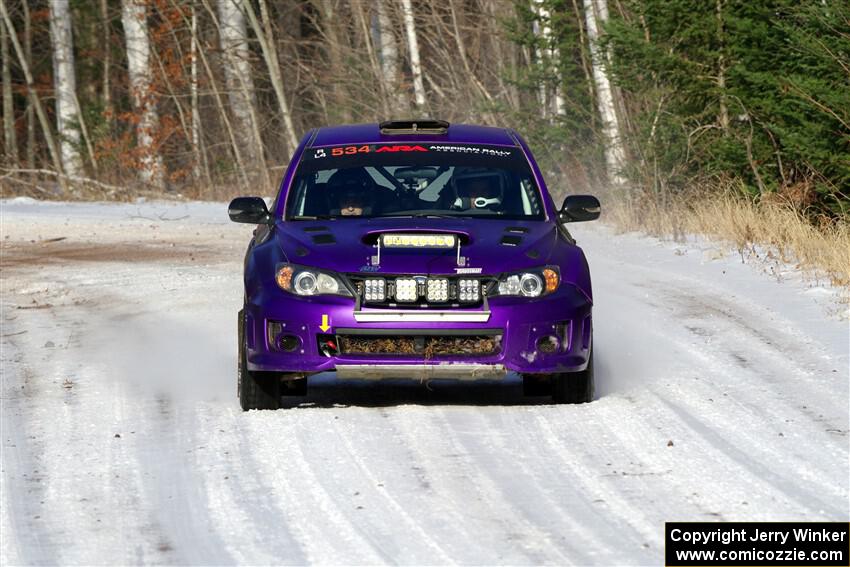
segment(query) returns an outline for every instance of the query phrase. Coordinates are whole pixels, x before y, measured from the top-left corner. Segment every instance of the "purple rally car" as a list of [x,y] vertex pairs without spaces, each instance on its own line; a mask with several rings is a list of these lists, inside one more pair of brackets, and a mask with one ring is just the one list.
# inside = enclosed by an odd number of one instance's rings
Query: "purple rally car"
[[600,201],[590,196],[568,196],[560,209],[556,208],[526,142],[512,129],[452,124],[434,119],[320,128],[306,133],[292,159],[270,211],[260,197],[239,197],[230,203],[229,214],[232,221],[258,224],[246,254],[244,270],[244,307],[238,316],[239,396],[242,409],[276,409],[283,395],[306,395],[308,375],[335,370],[339,378],[490,379],[520,372],[527,395],[551,395],[556,402],[577,403],[592,401],[594,391],[592,355],[591,280],[585,257],[565,227],[565,223],[597,219]]

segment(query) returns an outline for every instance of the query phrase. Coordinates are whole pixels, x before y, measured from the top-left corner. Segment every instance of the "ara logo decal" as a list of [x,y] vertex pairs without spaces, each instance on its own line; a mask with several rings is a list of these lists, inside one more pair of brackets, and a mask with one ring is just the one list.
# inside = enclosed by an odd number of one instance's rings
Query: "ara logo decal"
[[408,145],[395,145],[389,146],[382,146],[377,149],[375,153],[386,152],[427,152],[427,149],[419,145],[410,146]]
[[475,268],[469,267],[471,268],[455,268],[456,273],[459,274],[479,274],[482,272],[482,268],[478,267],[479,268]]
[[326,153],[324,148],[320,148],[315,151],[314,158],[322,158],[326,157]]

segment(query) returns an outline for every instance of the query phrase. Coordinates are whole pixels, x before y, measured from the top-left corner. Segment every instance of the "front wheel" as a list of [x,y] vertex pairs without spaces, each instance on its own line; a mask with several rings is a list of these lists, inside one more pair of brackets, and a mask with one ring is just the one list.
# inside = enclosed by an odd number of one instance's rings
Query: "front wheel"
[[552,380],[552,390],[553,402],[558,403],[577,404],[590,402],[594,399],[595,387],[593,365],[593,352],[591,348],[587,366],[585,370],[578,372],[561,373],[553,375]]
[[245,411],[253,409],[259,410],[263,409],[274,410],[279,409],[281,392],[280,385],[280,375],[272,372],[256,372],[248,370],[247,363],[247,355],[245,346],[244,323],[244,315],[242,310],[238,313],[238,395],[241,408]]

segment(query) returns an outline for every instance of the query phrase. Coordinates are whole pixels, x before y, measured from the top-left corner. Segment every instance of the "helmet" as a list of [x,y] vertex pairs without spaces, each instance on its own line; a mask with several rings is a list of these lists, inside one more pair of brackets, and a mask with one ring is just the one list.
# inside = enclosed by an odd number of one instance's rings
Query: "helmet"
[[486,208],[502,204],[505,192],[505,181],[501,171],[483,168],[457,167],[451,178],[451,183],[456,198],[453,204],[455,208],[467,209],[474,208]]
[[371,214],[372,190],[374,186],[374,182],[366,170],[358,167],[337,170],[327,181],[332,204],[331,209],[332,214],[345,214],[344,210],[349,207],[355,207],[361,211],[355,214],[362,215]]

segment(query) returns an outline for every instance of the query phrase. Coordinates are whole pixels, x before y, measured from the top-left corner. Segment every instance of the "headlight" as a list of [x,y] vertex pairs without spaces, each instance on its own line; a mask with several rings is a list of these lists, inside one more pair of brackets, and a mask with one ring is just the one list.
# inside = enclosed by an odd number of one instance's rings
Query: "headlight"
[[350,292],[341,282],[338,276],[311,268],[289,264],[280,264],[276,272],[275,278],[279,287],[285,291],[301,296],[324,295],[332,295],[351,296]]
[[554,292],[560,284],[558,268],[553,266],[544,268],[511,274],[503,277],[499,280],[495,295],[510,296],[539,297]]

